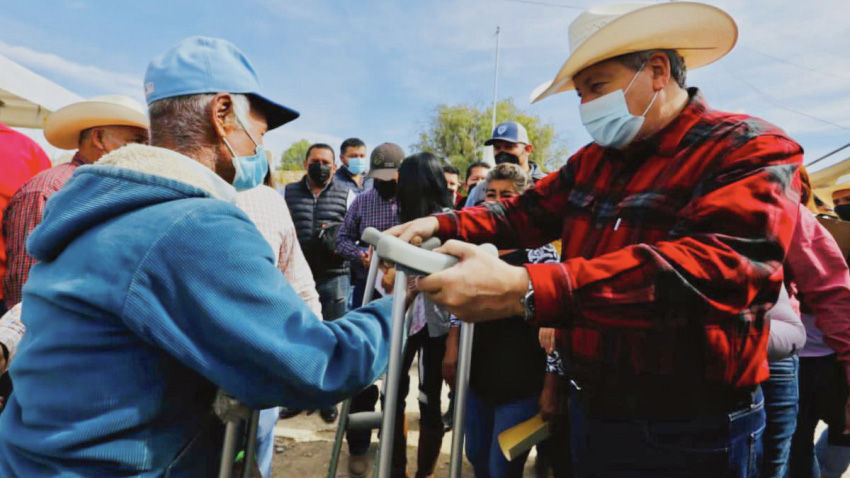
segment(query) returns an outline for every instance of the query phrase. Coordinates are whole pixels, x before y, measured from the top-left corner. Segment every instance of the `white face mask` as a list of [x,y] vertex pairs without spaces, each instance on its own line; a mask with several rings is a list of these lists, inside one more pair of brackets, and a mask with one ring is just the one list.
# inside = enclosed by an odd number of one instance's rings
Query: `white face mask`
[[584,125],[596,143],[604,147],[622,148],[631,143],[638,133],[645,120],[645,116],[654,103],[658,93],[656,90],[650,103],[641,116],[634,116],[629,110],[625,95],[634,83],[637,77],[643,70],[642,65],[627,87],[625,91],[620,89],[580,105],[580,116]]

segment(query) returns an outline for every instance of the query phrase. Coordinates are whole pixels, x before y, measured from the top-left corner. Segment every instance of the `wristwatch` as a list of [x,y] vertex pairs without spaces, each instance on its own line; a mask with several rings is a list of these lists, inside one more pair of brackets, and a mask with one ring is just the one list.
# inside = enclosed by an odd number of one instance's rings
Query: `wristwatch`
[[523,307],[525,312],[524,317],[525,322],[530,322],[533,318],[535,314],[534,292],[532,280],[529,279],[527,291],[520,301]]

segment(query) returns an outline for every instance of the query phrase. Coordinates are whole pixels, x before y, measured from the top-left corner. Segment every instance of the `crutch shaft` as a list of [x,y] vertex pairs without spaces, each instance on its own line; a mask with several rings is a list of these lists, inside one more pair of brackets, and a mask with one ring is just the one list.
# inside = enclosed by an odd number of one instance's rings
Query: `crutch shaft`
[[406,295],[407,291],[407,274],[397,268],[393,291],[392,322],[389,366],[386,381],[386,393],[384,401],[382,428],[379,452],[379,478],[389,478],[392,464],[397,401],[399,380],[402,373],[404,328]]
[[219,474],[219,478],[231,478],[238,436],[238,422],[234,421],[228,421],[226,425],[222,452],[221,463]]
[[455,404],[453,424],[451,460],[450,465],[450,478],[460,478],[462,469],[465,416],[466,412],[473,341],[474,325],[470,323],[463,323],[461,327],[458,367],[455,389]]

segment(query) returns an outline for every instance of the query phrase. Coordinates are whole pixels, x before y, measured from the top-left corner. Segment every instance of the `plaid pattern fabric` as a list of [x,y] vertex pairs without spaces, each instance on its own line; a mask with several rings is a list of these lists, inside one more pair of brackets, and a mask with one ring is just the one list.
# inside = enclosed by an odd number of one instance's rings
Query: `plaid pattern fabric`
[[251,220],[269,244],[275,257],[275,262],[299,296],[305,301],[314,313],[321,317],[321,306],[313,275],[299,244],[290,212],[282,195],[272,188],[263,185],[237,193],[237,205]]
[[76,168],[87,163],[78,151],[70,163],[61,164],[40,173],[23,185],[11,199],[5,211],[3,219],[3,232],[6,240],[7,272],[4,278],[4,300],[7,309],[21,301],[21,291],[28,277],[30,269],[37,261],[26,253],[26,239],[30,233],[41,221],[45,206],[50,196],[61,188],[71,177]]
[[21,304],[19,303],[4,314],[0,319],[0,343],[6,350],[8,354],[7,359],[7,367],[16,353],[19,343],[22,338],[26,328],[21,321]]
[[524,195],[510,200],[438,216],[442,239],[456,237],[473,242],[492,241],[498,248],[535,247],[562,237],[562,263],[526,265],[534,288],[537,325],[566,328],[560,337],[568,374],[582,385],[635,389],[646,384],[665,387],[691,383],[722,383],[734,388],[752,386],[769,377],[766,358],[768,335],[765,314],[777,297],[782,278],[782,264],[794,230],[800,197],[798,172],[803,150],[778,128],[755,118],[710,110],[697,89],[689,89],[690,101],[681,114],[659,134],[620,151],[591,144],[577,152],[560,171],[551,174]]
[[366,227],[373,227],[381,231],[391,228],[399,223],[398,214],[398,205],[395,199],[387,201],[382,198],[375,189],[371,189],[357,196],[347,212],[337,237],[336,250],[339,255],[349,260],[359,260],[360,249],[357,243]]

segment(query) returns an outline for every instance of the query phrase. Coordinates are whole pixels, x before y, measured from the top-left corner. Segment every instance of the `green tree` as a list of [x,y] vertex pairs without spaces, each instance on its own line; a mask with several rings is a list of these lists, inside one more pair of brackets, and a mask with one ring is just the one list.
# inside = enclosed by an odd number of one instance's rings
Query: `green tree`
[[[438,105],[424,128],[419,135],[419,141],[411,146],[412,151],[425,151],[435,154],[464,171],[468,165],[482,158],[484,143],[492,135],[492,107],[484,109],[473,105],[459,104],[457,105]],[[547,171],[555,170],[565,163],[568,156],[567,148],[558,137],[552,125],[544,122],[537,116],[526,113],[517,107],[511,98],[497,102],[497,123],[508,121],[517,121],[525,126],[529,135],[529,141],[535,146],[530,158]]]
[[279,170],[292,171],[303,170],[303,162],[306,156],[307,151],[311,145],[311,142],[306,139],[302,139],[291,144],[281,155],[281,162],[278,168]]

